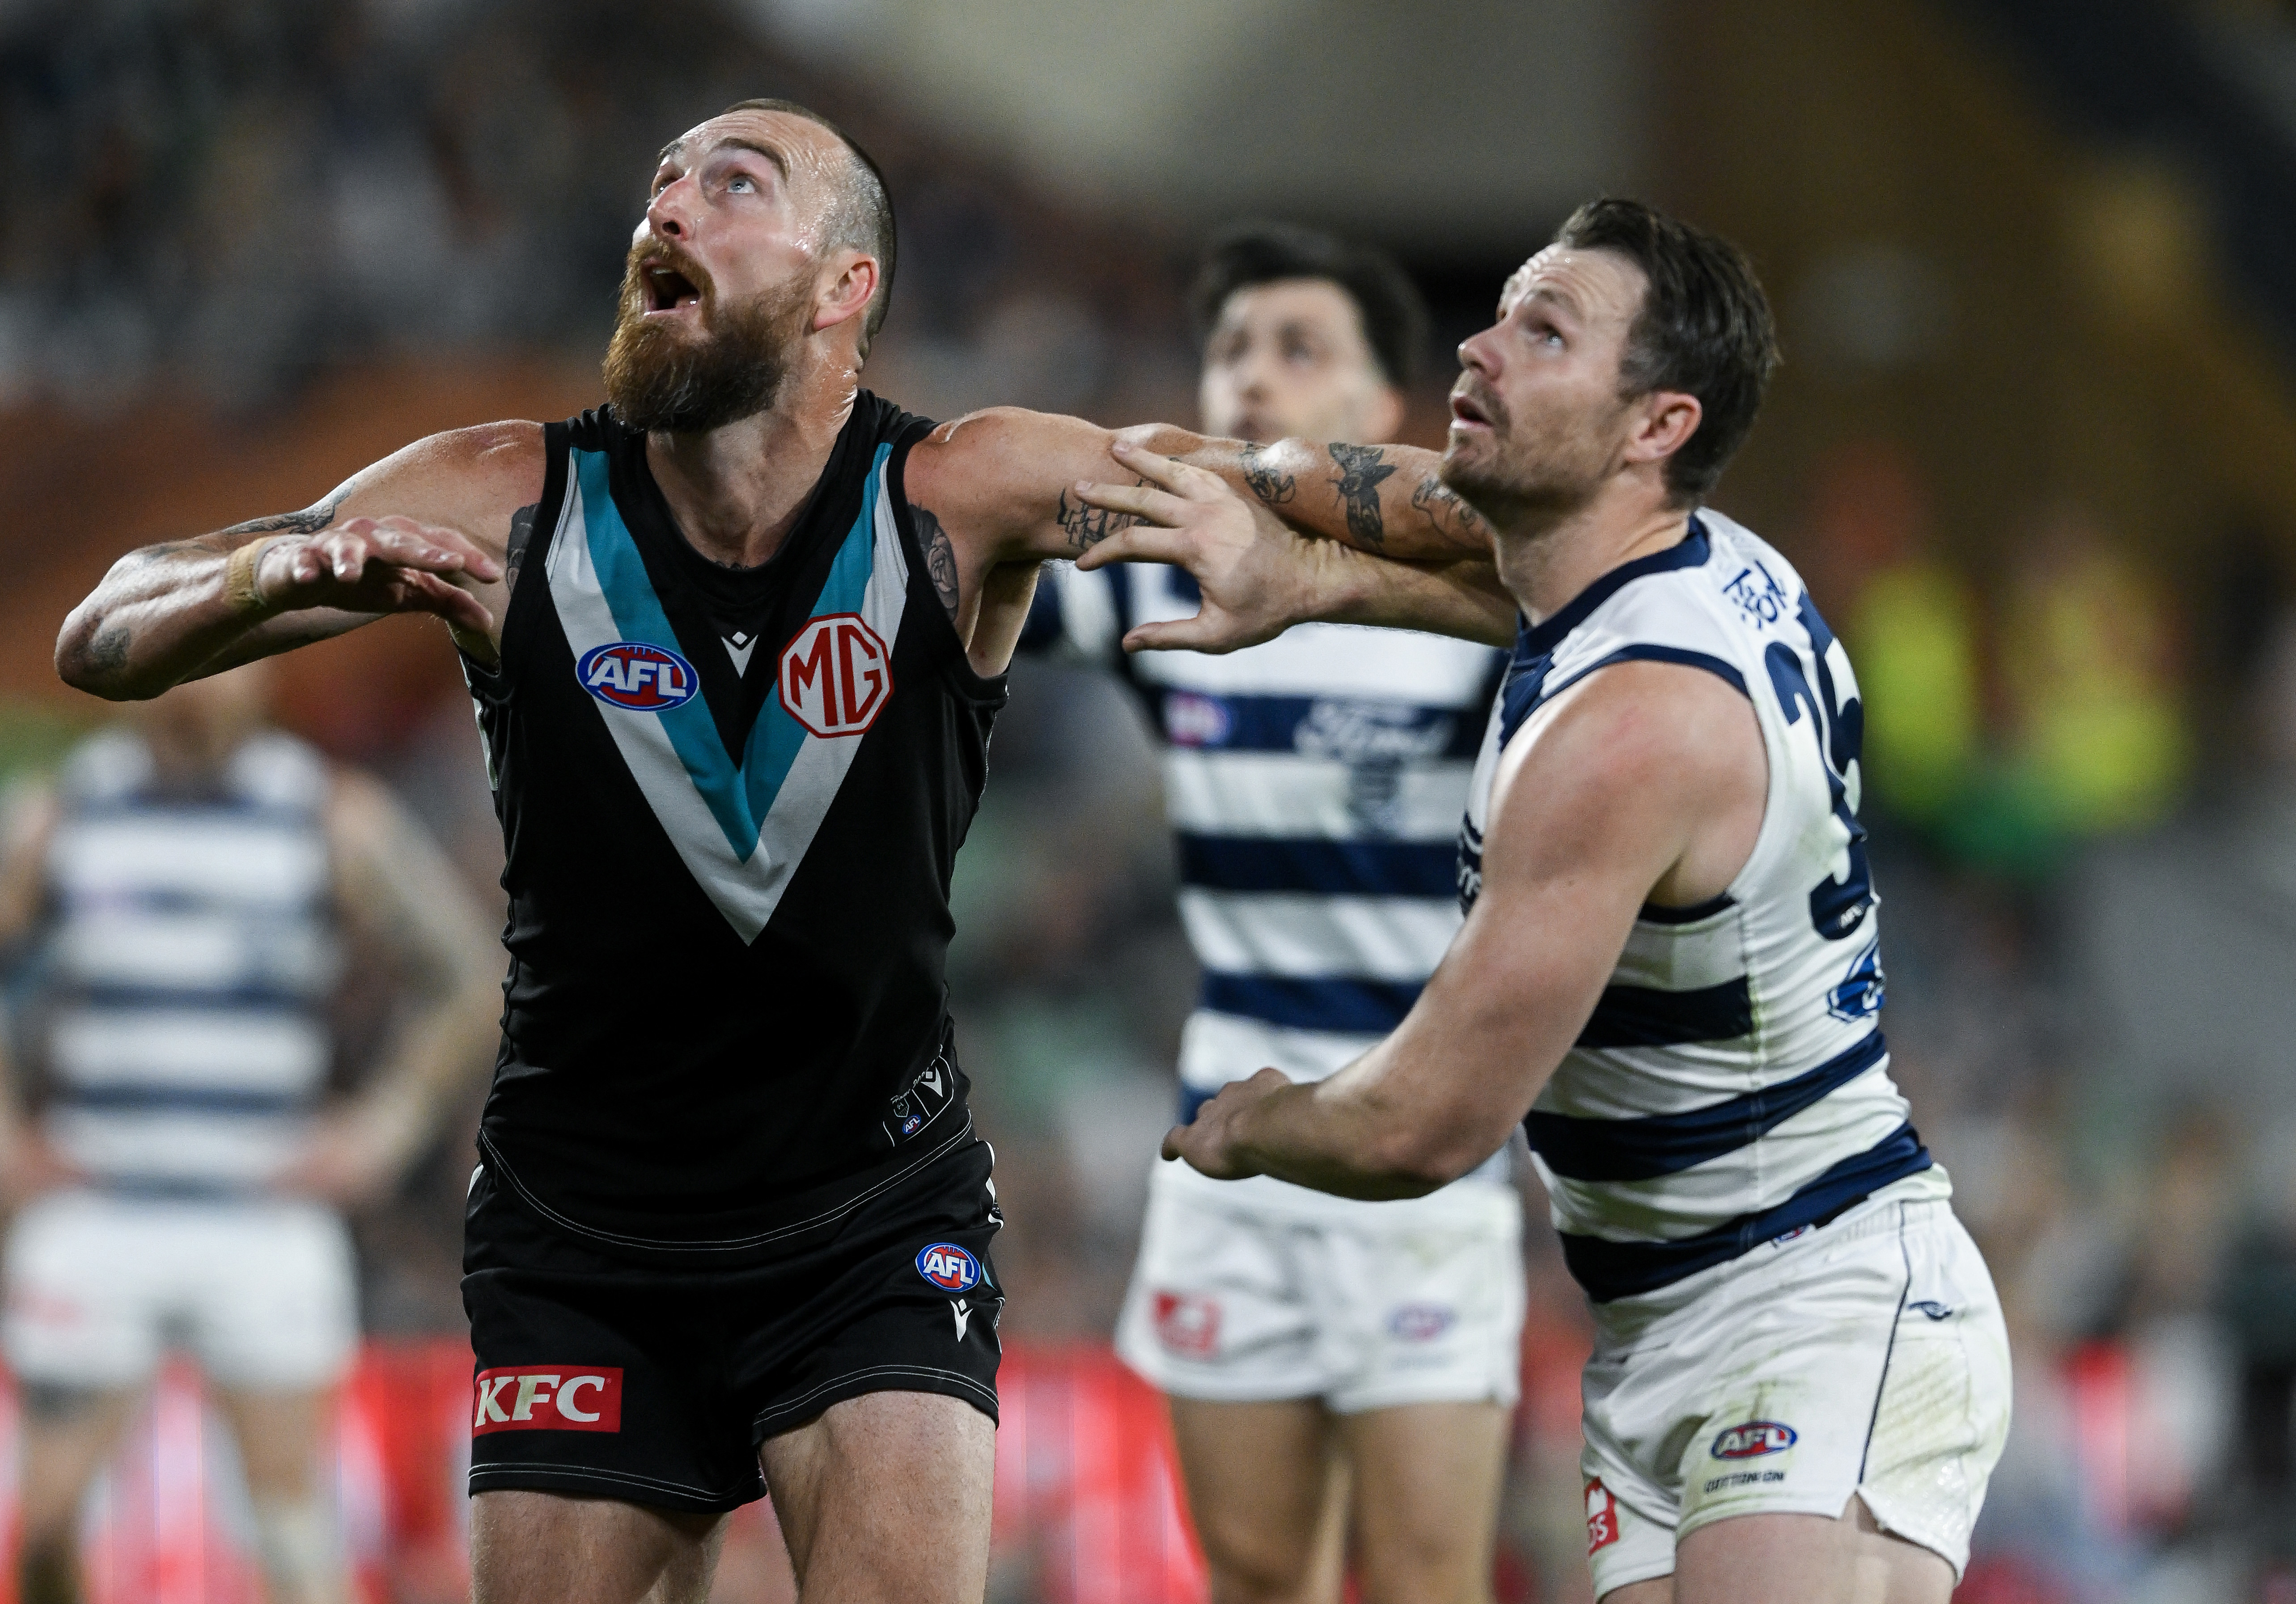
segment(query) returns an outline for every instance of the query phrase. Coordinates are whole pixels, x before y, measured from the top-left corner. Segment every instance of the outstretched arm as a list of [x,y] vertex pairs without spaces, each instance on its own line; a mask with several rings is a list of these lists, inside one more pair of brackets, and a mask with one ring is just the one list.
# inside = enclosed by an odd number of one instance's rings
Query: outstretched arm
[[1645,900],[1689,903],[1727,885],[1742,866],[1759,828],[1767,774],[1759,729],[1742,695],[1702,670],[1641,662],[1604,669],[1559,696],[1502,759],[1485,843],[1480,897],[1406,1021],[1384,1041],[1328,1081],[1296,1086],[1272,1068],[1230,1086],[1166,1139],[1165,1153],[1222,1180],[1264,1173],[1338,1195],[1376,1199],[1423,1195],[1464,1174],[1504,1143],[1587,1022]]
[[1164,562],[1185,569],[1197,580],[1203,600],[1194,617],[1137,626],[1124,639],[1128,650],[1186,648],[1219,654],[1267,640],[1294,623],[1316,620],[1407,628],[1501,645],[1512,640],[1517,610],[1487,557],[1406,563],[1377,556],[1334,541],[1306,538],[1205,470],[1154,455],[1128,440],[1113,446],[1115,460],[1141,477],[1138,485],[1080,484],[1074,488],[1078,503],[1123,521],[1123,526],[1078,559],[1082,568],[1121,561]]
[[56,644],[56,669],[69,684],[111,700],[146,699],[180,682],[338,634],[393,612],[428,612],[444,618],[465,645],[483,657],[494,651],[505,596],[504,562],[519,517],[541,499],[543,457],[540,425],[512,422],[453,432],[421,440],[358,473],[313,507],[129,553],[66,620]]

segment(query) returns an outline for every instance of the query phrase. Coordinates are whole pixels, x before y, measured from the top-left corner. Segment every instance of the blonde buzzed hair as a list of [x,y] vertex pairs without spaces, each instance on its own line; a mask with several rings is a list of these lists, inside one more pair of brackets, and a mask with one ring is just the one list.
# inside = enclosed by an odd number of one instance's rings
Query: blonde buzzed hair
[[836,136],[852,156],[851,173],[832,217],[827,244],[865,251],[879,263],[878,283],[863,317],[859,353],[865,357],[887,313],[895,269],[897,245],[895,215],[889,187],[880,167],[854,137],[830,119],[798,103],[782,98],[761,97],[740,101],[719,115],[745,111],[776,112],[807,119]]

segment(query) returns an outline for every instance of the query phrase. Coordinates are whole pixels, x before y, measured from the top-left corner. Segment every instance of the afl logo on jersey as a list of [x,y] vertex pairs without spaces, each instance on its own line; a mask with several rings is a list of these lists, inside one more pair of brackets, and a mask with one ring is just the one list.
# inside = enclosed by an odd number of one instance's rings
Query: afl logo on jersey
[[593,696],[613,706],[645,712],[663,712],[690,702],[698,690],[698,677],[692,664],[677,653],[645,643],[619,641],[594,647],[583,654],[576,666],[579,681]]
[[961,1293],[972,1289],[981,1279],[979,1261],[964,1247],[950,1243],[939,1241],[920,1250],[915,1262],[919,1274],[936,1287],[951,1293]]
[[813,735],[827,737],[856,736],[865,732],[882,711],[892,689],[889,649],[882,639],[858,614],[845,613],[811,619],[784,650],[780,662],[779,693],[783,708]]
[[1779,1452],[1794,1445],[1799,1435],[1792,1427],[1774,1421],[1756,1420],[1737,1425],[1718,1434],[1710,1448],[1711,1458],[1727,1460],[1745,1459]]

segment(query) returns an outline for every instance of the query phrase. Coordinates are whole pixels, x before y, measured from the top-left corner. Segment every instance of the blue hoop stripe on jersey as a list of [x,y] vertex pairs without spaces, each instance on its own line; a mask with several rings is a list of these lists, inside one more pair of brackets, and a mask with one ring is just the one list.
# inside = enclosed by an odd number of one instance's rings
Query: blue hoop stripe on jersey
[[1401,1024],[1423,988],[1421,983],[1393,983],[1348,977],[1299,978],[1207,970],[1204,975],[1200,1006],[1210,1011],[1262,1021],[1280,1027],[1346,1033],[1385,1034]]
[[1836,1164],[1783,1202],[1768,1209],[1745,1214],[1697,1236],[1675,1240],[1620,1241],[1584,1235],[1561,1234],[1566,1266],[1595,1303],[1602,1303],[1648,1292],[1736,1257],[1762,1244],[1807,1226],[1823,1224],[1880,1189],[1931,1167],[1933,1161],[1909,1122],[1869,1149]]
[[231,1014],[275,1014],[283,1017],[307,1018],[311,1003],[309,992],[283,976],[273,983],[245,983],[211,989],[127,983],[98,983],[75,988],[75,998],[89,1009]]
[[[746,863],[758,846],[762,825],[808,734],[774,696],[764,701],[738,766],[726,752],[707,704],[698,696],[655,712],[678,757],[738,860]],[[607,455],[577,448],[571,452],[578,477],[591,563],[621,637],[676,652],[678,643],[611,490]],[[882,465],[890,448],[881,445],[868,478],[861,511],[841,545],[809,616],[860,611],[873,565],[875,505]]]
[[1584,1048],[1651,1047],[1733,1040],[1748,1034],[1754,1027],[1748,979],[1742,976],[1706,988],[1674,991],[1627,984],[1608,985],[1575,1045]]
[[1214,835],[1184,831],[1176,834],[1182,884],[1235,892],[1411,897],[1448,901],[1456,896],[1456,846],[1448,841],[1430,843]]
[[1878,1029],[1852,1049],[1808,1072],[1763,1090],[1685,1113],[1627,1118],[1587,1118],[1533,1111],[1524,1122],[1530,1146],[1557,1175],[1581,1181],[1630,1181],[1675,1173],[1740,1148],[1883,1061],[1887,1047]]
[[258,1117],[277,1117],[300,1113],[309,1108],[311,1098],[301,1094],[242,1091],[210,1088],[148,1084],[66,1084],[57,1086],[49,1106],[111,1112],[173,1112]]

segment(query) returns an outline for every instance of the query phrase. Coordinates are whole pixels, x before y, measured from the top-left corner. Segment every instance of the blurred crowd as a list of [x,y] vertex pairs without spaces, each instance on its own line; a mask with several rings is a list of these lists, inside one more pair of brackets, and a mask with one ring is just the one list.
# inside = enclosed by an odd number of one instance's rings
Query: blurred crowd
[[[1934,524],[1930,489],[1951,467],[1868,438],[1842,444],[1811,474],[1799,525],[1775,531],[1850,651],[1865,695],[1864,810],[1884,903],[1895,1071],[2001,1286],[2017,1348],[2016,1427],[1989,1499],[1966,1596],[2006,1602],[2296,1596],[2296,583],[2263,528],[2228,531],[2206,564],[2171,563],[2103,507],[2066,497],[2036,503],[2019,541],[1978,563]],[[439,349],[600,349],[641,190],[660,138],[743,96],[789,95],[845,119],[888,169],[902,226],[896,308],[871,381],[933,415],[1000,399],[1120,421],[1189,415],[1193,362],[1177,295],[1185,246],[1133,220],[1079,213],[780,52],[734,6],[656,0],[641,29],[603,0],[19,0],[0,6],[0,406],[102,410],[158,389],[241,412],[284,405],[316,371]],[[1013,1292],[1005,1337],[1045,1345],[1104,1341],[1129,1267],[1151,1152],[1172,1110],[1171,1064],[1195,980],[1177,922],[1153,754],[1119,687],[1101,675],[1024,661],[996,743],[996,775],[958,869],[955,1006],[1011,1222],[997,1254]],[[1505,1530],[1515,1597],[1568,1598],[1583,1589],[1572,1368],[1584,1316],[1548,1234],[1533,1230],[1529,1388]],[[474,1104],[394,1203],[361,1222],[366,1325],[378,1332],[457,1331],[458,1207]],[[481,886],[500,860],[468,710],[443,701],[381,768]],[[381,1026],[350,1020],[346,1064]]]

